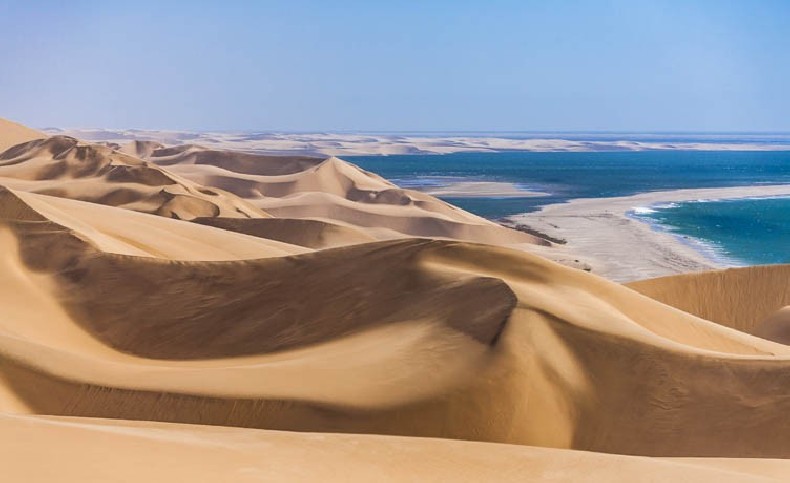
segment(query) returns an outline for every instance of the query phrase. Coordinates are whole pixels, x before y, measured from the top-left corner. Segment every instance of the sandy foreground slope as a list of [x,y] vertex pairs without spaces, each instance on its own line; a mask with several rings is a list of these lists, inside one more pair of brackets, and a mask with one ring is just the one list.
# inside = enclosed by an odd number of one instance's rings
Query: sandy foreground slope
[[[90,418],[0,416],[5,437],[0,440],[0,449],[10,463],[4,467],[5,474],[26,481],[63,481],[64,473],[79,481],[184,481],[205,482],[228,481],[250,482],[271,481],[537,481],[678,481],[762,482],[779,480],[787,474],[783,460],[745,460],[663,459],[600,454],[519,446],[417,438],[244,430],[203,426],[169,425],[158,423],[97,420]],[[49,451],[51,457],[42,462],[42,451]]]
[[[250,174],[254,167],[234,165],[234,172],[251,175],[262,196],[240,196],[228,187],[170,172],[168,164],[134,164],[138,153],[107,153],[114,163],[155,169],[174,181],[180,193],[201,200],[202,189],[218,193],[217,209],[252,206],[248,217],[199,216],[187,207],[177,213],[154,210],[160,197],[125,180],[121,186],[149,195],[142,204],[87,201],[73,185],[52,192],[46,186],[80,180],[108,193],[114,186],[108,168],[84,169],[80,155],[65,154],[65,171],[45,155],[19,158],[22,145],[0,166],[0,283],[0,462],[17,481],[175,481],[443,480],[652,481],[672,478],[687,481],[782,481],[790,471],[790,347],[749,333],[789,301],[786,286],[787,267],[765,267],[738,280],[739,271],[708,275],[690,289],[686,278],[675,279],[684,296],[673,296],[673,279],[649,281],[635,290],[519,250],[461,240],[409,238],[403,227],[323,217],[285,218],[280,227],[264,204],[267,189],[285,183],[292,195],[324,193],[366,212],[381,204],[405,218],[419,208],[422,217],[483,227],[460,233],[483,238],[500,232],[425,195],[421,198],[338,161],[295,161],[294,173]],[[410,199],[402,204],[370,201],[388,190]],[[705,300],[725,300],[717,313]],[[207,155],[205,162],[183,165],[217,167]],[[784,282],[785,292],[766,290]]]

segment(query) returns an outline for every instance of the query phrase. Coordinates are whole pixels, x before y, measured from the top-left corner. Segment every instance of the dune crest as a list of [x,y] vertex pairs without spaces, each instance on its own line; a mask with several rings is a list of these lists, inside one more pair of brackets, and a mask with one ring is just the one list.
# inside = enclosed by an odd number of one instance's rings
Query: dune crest
[[672,276],[629,283],[628,286],[654,299],[698,316],[747,333],[754,333],[760,324],[779,309],[790,304],[790,286],[787,282],[790,277],[790,265],[766,265],[710,271]]
[[0,117],[0,153],[17,144],[34,140],[48,138],[49,134],[32,129],[22,125]]
[[62,136],[55,136],[19,144],[0,154],[0,184],[20,190],[122,207],[132,210],[180,219],[220,216],[225,217],[258,218],[267,216],[264,212],[236,197],[217,189],[204,187],[166,172],[152,164],[101,145],[83,143],[73,138]]
[[314,219],[341,223],[374,230],[371,234],[380,239],[393,238],[390,234],[381,235],[381,229],[405,236],[439,237],[494,244],[533,244],[550,245],[546,240],[504,227],[464,211],[425,193],[402,189],[382,178],[336,157],[323,159],[298,156],[270,156],[211,150],[192,145],[155,150],[150,153],[147,159],[183,177],[204,185],[215,186],[237,195],[250,203],[279,218]]

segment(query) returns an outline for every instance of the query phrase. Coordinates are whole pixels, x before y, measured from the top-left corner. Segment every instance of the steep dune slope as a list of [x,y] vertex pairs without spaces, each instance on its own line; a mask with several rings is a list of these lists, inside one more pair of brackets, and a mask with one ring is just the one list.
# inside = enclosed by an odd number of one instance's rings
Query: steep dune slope
[[711,321],[749,333],[754,333],[760,323],[783,307],[790,304],[790,265],[766,265],[687,274],[640,281],[628,284],[628,286],[654,299]]
[[189,145],[151,151],[147,159],[179,175],[199,183],[213,186],[234,193],[269,213],[281,218],[315,218],[338,221],[365,228],[383,227],[405,235],[439,237],[498,244],[549,244],[545,240],[506,228],[471,214],[424,193],[401,189],[380,177],[335,157],[325,159],[304,157],[267,156],[211,150]]
[[752,332],[755,335],[759,337],[788,345],[790,345],[790,305],[779,309],[757,324]]
[[354,227],[319,220],[307,219],[266,218],[258,219],[212,218],[198,218],[191,221],[224,229],[230,231],[301,246],[317,249],[372,242],[380,238],[399,238],[395,236],[382,236],[381,232],[376,236],[369,232]]
[[0,153],[17,144],[39,139],[48,138],[48,134],[35,130],[14,122],[0,118]]
[[[295,174],[320,164],[321,158],[305,156],[270,156],[244,153],[233,151],[209,150],[196,145],[185,144],[169,148],[162,146],[155,150],[145,149],[149,152],[148,157],[155,158],[157,164],[165,166],[182,165],[196,165],[215,166],[233,172],[253,175],[272,176]],[[123,149],[130,149],[134,146],[141,146],[137,141],[123,147]],[[146,146],[154,146],[148,142]],[[140,148],[134,148],[139,152]]]
[[16,192],[0,187],[0,203],[9,206],[24,203],[30,210],[30,221],[40,222],[52,226],[60,226],[71,231],[75,236],[94,245],[100,250],[107,253],[159,258],[170,260],[235,260],[274,257],[305,253],[311,251],[303,247],[262,238],[213,229],[192,223],[160,217],[153,217],[130,211],[121,211],[103,205],[25,192]]

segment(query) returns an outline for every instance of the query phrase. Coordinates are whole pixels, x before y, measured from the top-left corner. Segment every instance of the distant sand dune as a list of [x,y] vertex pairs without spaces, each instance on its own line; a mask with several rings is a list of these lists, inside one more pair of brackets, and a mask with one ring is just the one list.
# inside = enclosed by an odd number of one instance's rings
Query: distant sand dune
[[549,245],[545,240],[506,228],[471,214],[424,193],[401,189],[382,178],[335,157],[325,159],[300,157],[265,156],[204,149],[196,146],[186,146],[181,148],[155,150],[150,153],[148,159],[183,177],[204,185],[215,186],[235,194],[278,218],[318,218],[338,221],[364,228],[384,228],[398,232],[402,235],[440,237],[495,244],[522,243]]
[[166,172],[152,164],[100,145],[82,143],[74,138],[56,136],[46,139],[32,141],[18,145],[0,154],[0,184],[16,189],[122,207],[142,212],[182,219],[212,216],[253,218],[268,216],[260,210],[238,198],[213,188],[206,188]]
[[[336,133],[208,132],[84,129],[48,130],[51,134],[65,134],[83,139],[120,145],[136,140],[180,146],[191,142],[214,149],[252,152],[264,154],[331,156],[425,154],[441,154],[471,152],[500,152],[504,151],[543,152],[639,151],[654,150],[755,151],[790,150],[786,135],[740,135],[741,141],[733,141],[731,136],[696,134],[697,141],[677,142],[660,135],[623,135],[624,139],[602,139],[592,133],[589,140],[576,139],[578,134],[571,136],[567,133],[519,133],[514,137],[505,137],[495,135],[437,134]],[[765,143],[766,138],[773,138],[771,143]]]

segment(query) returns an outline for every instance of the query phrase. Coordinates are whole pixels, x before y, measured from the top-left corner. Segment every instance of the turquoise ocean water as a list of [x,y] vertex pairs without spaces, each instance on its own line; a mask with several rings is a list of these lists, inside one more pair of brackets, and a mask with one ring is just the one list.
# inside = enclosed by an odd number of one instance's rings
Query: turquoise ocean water
[[725,200],[709,200],[675,203],[655,206],[636,217],[655,224],[656,228],[685,237],[692,237],[699,242],[698,247],[714,258],[736,265],[783,263],[790,263],[790,196],[781,198],[768,198]]
[[[523,189],[544,192],[547,196],[533,197],[444,198],[448,201],[476,214],[492,219],[534,211],[545,205],[577,198],[625,196],[643,192],[695,188],[790,183],[790,151],[753,152],[741,151],[716,152],[708,151],[643,151],[639,152],[597,152],[551,153],[517,152],[489,153],[461,153],[446,155],[359,156],[346,159],[406,187],[419,188],[431,185],[444,185],[456,181],[498,181],[514,183]],[[790,263],[790,198],[692,202],[660,205],[637,215],[642,221],[652,223],[656,229],[669,231],[690,240],[709,256],[726,260],[733,264]]]

